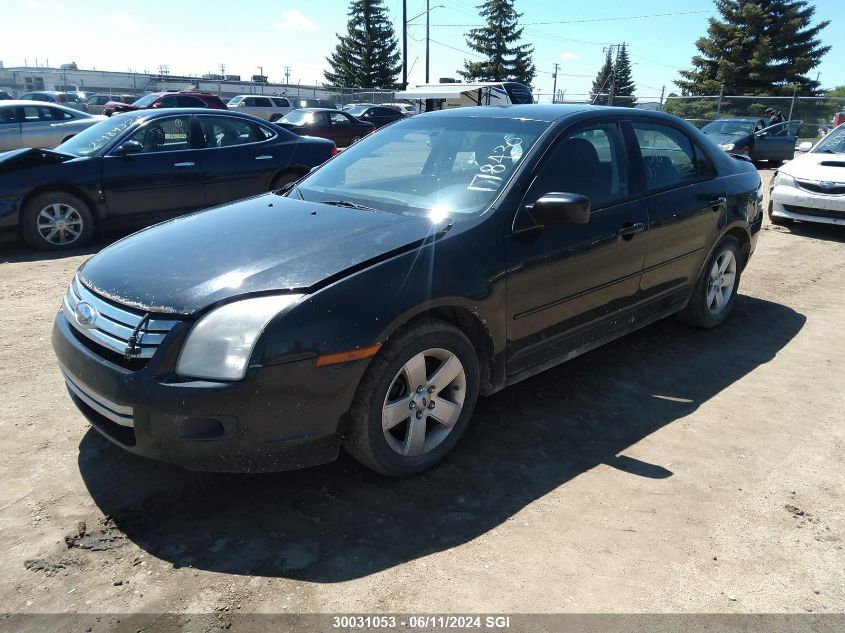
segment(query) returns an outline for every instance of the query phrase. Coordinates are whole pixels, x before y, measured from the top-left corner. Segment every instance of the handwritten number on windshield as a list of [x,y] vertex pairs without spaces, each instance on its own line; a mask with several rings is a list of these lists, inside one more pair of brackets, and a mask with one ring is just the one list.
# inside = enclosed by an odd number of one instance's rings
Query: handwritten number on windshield
[[493,149],[494,154],[487,157],[488,162],[480,165],[478,174],[474,175],[466,190],[492,192],[497,191],[503,179],[500,175],[507,170],[507,165],[503,163],[506,157],[514,163],[516,159],[510,154],[515,148],[520,147],[523,141],[520,137],[506,136],[503,144],[498,146]]

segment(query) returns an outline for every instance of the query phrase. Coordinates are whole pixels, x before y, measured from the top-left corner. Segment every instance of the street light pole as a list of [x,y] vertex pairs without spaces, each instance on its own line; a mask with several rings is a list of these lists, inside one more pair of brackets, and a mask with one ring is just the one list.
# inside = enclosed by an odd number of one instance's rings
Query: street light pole
[[426,0],[426,56],[425,79],[425,83],[429,83],[430,55],[430,5],[430,0]]
[[402,75],[402,88],[403,90],[407,89],[408,57],[407,36],[407,0],[403,0],[402,9],[403,33],[403,52]]

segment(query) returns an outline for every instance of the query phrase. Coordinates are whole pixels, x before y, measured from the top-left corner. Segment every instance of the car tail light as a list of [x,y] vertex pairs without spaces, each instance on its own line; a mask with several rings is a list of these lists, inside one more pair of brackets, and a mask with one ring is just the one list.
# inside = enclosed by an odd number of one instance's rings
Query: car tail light
[[330,153],[330,157],[333,157],[337,155],[338,153],[338,149],[335,143],[332,148],[332,149]]

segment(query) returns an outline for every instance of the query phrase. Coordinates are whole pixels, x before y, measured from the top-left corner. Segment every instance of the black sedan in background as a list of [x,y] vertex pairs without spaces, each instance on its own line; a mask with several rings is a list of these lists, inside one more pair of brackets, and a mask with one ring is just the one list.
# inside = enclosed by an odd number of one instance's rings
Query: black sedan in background
[[276,189],[296,180],[337,152],[335,144],[327,140],[303,138],[253,116],[224,111],[196,109],[170,109],[162,111],[146,111],[120,114],[87,129],[53,150],[23,149],[0,154],[0,228],[17,228],[28,245],[40,250],[62,250],[84,246],[99,228],[148,225],[166,218]]
[[788,121],[769,126],[766,120],[761,118],[738,118],[734,117],[715,120],[702,127],[701,131],[724,151],[743,155],[754,161],[764,160],[778,162],[792,160],[798,139],[798,133],[803,123],[801,120]]
[[730,314],[744,269],[754,249],[762,222],[762,183],[754,165],[719,151],[694,127],[671,115],[620,108],[532,105],[451,109],[410,117],[360,141],[288,189],[178,219],[128,237],[88,260],[74,277],[55,321],[52,340],[71,398],[96,429],[128,451],[198,469],[252,471],[302,467],[336,459],[341,445],[368,467],[388,475],[409,475],[435,465],[453,448],[468,426],[478,395],[484,396],[676,312],[687,323],[706,328],[720,325]]
[[339,147],[346,147],[356,142],[374,130],[375,126],[371,123],[363,121],[342,111],[338,110],[319,108],[303,108],[291,111],[278,121],[277,124],[297,134],[330,139]]
[[363,121],[371,123],[378,129],[386,125],[402,119],[408,116],[408,115],[394,108],[384,106],[372,105],[369,106],[363,105],[349,108],[345,112]]

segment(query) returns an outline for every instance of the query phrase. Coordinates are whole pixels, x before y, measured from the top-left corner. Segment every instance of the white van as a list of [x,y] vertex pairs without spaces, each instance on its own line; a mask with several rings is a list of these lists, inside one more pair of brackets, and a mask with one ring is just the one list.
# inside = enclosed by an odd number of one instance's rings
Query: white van
[[495,105],[528,104],[534,102],[532,93],[529,87],[516,82],[474,82],[472,83],[453,83],[425,84],[394,93],[396,98],[419,103],[421,111],[446,109],[479,105]]

